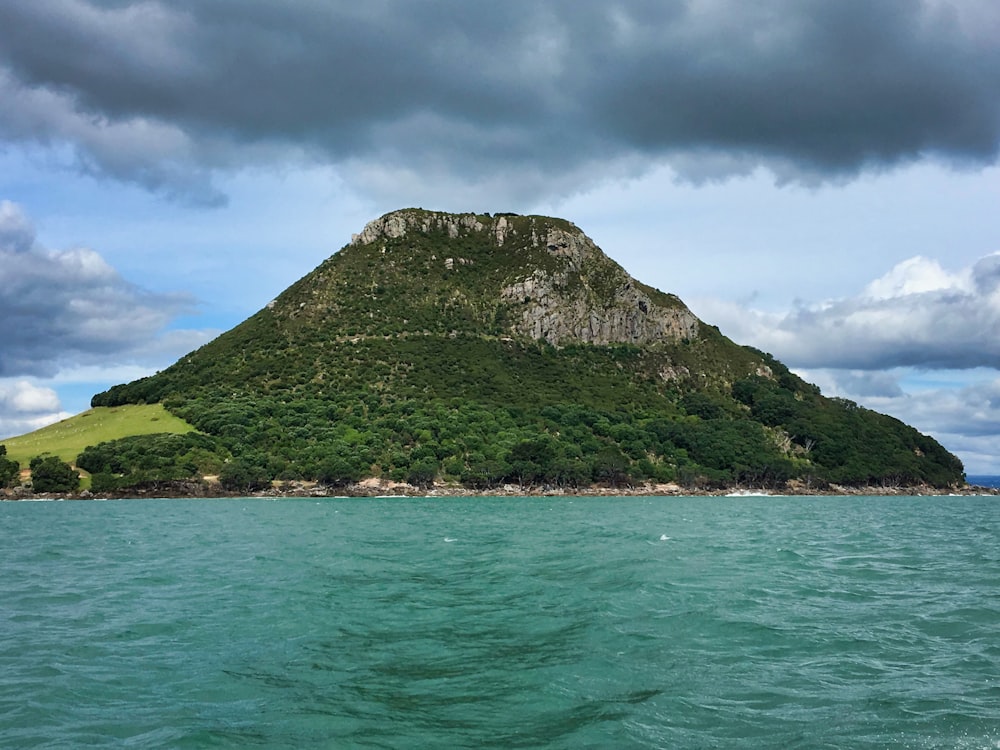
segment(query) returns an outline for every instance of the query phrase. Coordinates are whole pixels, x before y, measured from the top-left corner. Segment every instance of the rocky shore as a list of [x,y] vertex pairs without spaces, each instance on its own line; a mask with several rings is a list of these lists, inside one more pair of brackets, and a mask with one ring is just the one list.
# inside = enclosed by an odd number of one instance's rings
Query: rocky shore
[[938,488],[925,485],[909,486],[850,486],[830,485],[820,488],[789,484],[784,489],[735,486],[723,488],[686,487],[676,484],[651,484],[615,487],[597,485],[584,488],[565,488],[542,486],[521,486],[510,484],[484,490],[471,489],[461,485],[440,483],[425,488],[403,483],[369,479],[355,484],[333,487],[310,482],[279,482],[266,489],[247,492],[226,490],[215,481],[190,481],[159,484],[151,487],[108,493],[93,493],[88,490],[72,493],[33,493],[28,487],[0,490],[0,501],[136,499],[145,498],[220,498],[247,497],[293,498],[308,497],[605,497],[628,496],[904,496],[999,496],[1000,489],[975,485],[947,488]]

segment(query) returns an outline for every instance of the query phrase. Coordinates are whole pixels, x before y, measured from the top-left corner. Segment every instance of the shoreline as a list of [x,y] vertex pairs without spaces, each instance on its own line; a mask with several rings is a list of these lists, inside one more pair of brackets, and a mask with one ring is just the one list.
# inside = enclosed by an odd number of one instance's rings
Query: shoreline
[[654,484],[618,487],[598,486],[571,489],[558,487],[505,485],[487,490],[478,490],[459,485],[438,483],[428,489],[397,482],[386,482],[371,479],[339,488],[304,482],[289,482],[265,489],[246,492],[225,490],[215,482],[196,481],[180,482],[169,485],[112,492],[94,493],[88,490],[70,493],[34,493],[25,487],[0,490],[0,501],[155,499],[298,498],[367,498],[528,497],[797,497],[849,496],[900,497],[1000,496],[1000,488],[972,485],[954,488],[938,488],[925,485],[901,486],[853,486],[831,485],[821,488],[790,486],[781,489],[738,486],[710,489],[669,484]]

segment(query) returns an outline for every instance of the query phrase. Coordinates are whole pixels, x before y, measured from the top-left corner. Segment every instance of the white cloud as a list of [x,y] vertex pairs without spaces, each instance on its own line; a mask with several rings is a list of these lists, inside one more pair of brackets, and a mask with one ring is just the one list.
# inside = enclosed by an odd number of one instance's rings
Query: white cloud
[[873,301],[896,299],[912,295],[943,291],[960,291],[965,294],[971,292],[971,273],[969,269],[956,274],[949,273],[935,260],[918,256],[901,262],[882,277],[872,282],[866,287],[861,296]]
[[0,407],[6,411],[18,414],[27,414],[58,411],[60,407],[59,398],[55,391],[49,388],[35,386],[26,380],[22,379],[9,383],[0,383]]
[[71,416],[63,410],[57,392],[50,388],[36,385],[26,379],[8,380],[0,379],[0,436],[10,436],[24,434]]
[[3,199],[0,203],[0,251],[13,254],[27,252],[34,246],[35,237],[34,227],[17,204]]
[[696,312],[722,328],[732,339],[764,349],[793,367],[875,370],[897,367],[964,368],[1000,366],[1000,255],[988,255],[969,267],[948,273],[937,261],[919,257],[904,260],[854,296],[801,305],[789,313],[766,313],[735,303],[713,300],[693,301]]

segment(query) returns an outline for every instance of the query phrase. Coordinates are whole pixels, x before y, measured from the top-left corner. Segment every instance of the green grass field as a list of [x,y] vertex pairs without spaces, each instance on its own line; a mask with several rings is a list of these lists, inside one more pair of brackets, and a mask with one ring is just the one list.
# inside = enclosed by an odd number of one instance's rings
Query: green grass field
[[22,436],[0,440],[6,446],[8,457],[19,462],[23,468],[27,468],[30,459],[41,454],[52,454],[69,463],[74,463],[78,454],[87,446],[128,436],[157,433],[171,433],[182,434],[195,430],[191,425],[167,412],[161,404],[146,405],[131,405],[116,407],[98,407]]

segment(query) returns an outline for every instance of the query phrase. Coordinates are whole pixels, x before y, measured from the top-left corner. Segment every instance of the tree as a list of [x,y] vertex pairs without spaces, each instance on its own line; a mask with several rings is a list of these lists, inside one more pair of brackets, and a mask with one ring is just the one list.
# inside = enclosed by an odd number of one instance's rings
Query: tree
[[34,492],[73,492],[79,488],[79,474],[67,463],[54,456],[38,456],[30,460],[29,466],[31,470],[32,484]]
[[406,477],[408,483],[422,489],[427,489],[432,487],[439,468],[439,464],[436,460],[429,458],[424,458],[411,465]]
[[588,485],[591,479],[591,468],[585,461],[578,457],[563,456],[556,457],[552,464],[552,477],[557,485],[563,487],[567,486],[575,488]]
[[463,484],[474,489],[487,489],[497,486],[511,470],[509,464],[494,458],[486,458],[481,453],[470,457],[468,467],[462,474],[460,478]]
[[220,484],[227,490],[234,491],[251,492],[265,488],[270,485],[271,479],[265,467],[258,461],[236,458],[224,465],[219,476]]
[[765,425],[774,426],[784,424],[795,418],[799,407],[794,397],[785,391],[779,391],[756,398],[751,410],[753,417]]
[[19,463],[6,457],[6,446],[0,443],[0,488],[12,486],[19,477],[20,471],[20,467]]
[[97,493],[113,492],[121,488],[121,481],[114,474],[107,472],[99,472],[91,475],[91,491]]
[[362,476],[361,468],[353,464],[344,456],[332,455],[322,460],[318,468],[316,479],[322,484],[337,487],[343,486],[359,480]]
[[725,410],[720,401],[696,390],[683,395],[680,402],[687,414],[705,419],[713,419],[722,418],[726,416]]
[[509,453],[507,460],[511,468],[511,476],[521,485],[544,481],[548,477],[553,461],[558,454],[551,439],[546,436],[542,436],[535,439],[523,440],[512,447]]
[[628,482],[629,460],[617,446],[609,445],[601,450],[594,458],[592,464],[592,476],[595,481],[607,483],[614,487],[620,487]]

